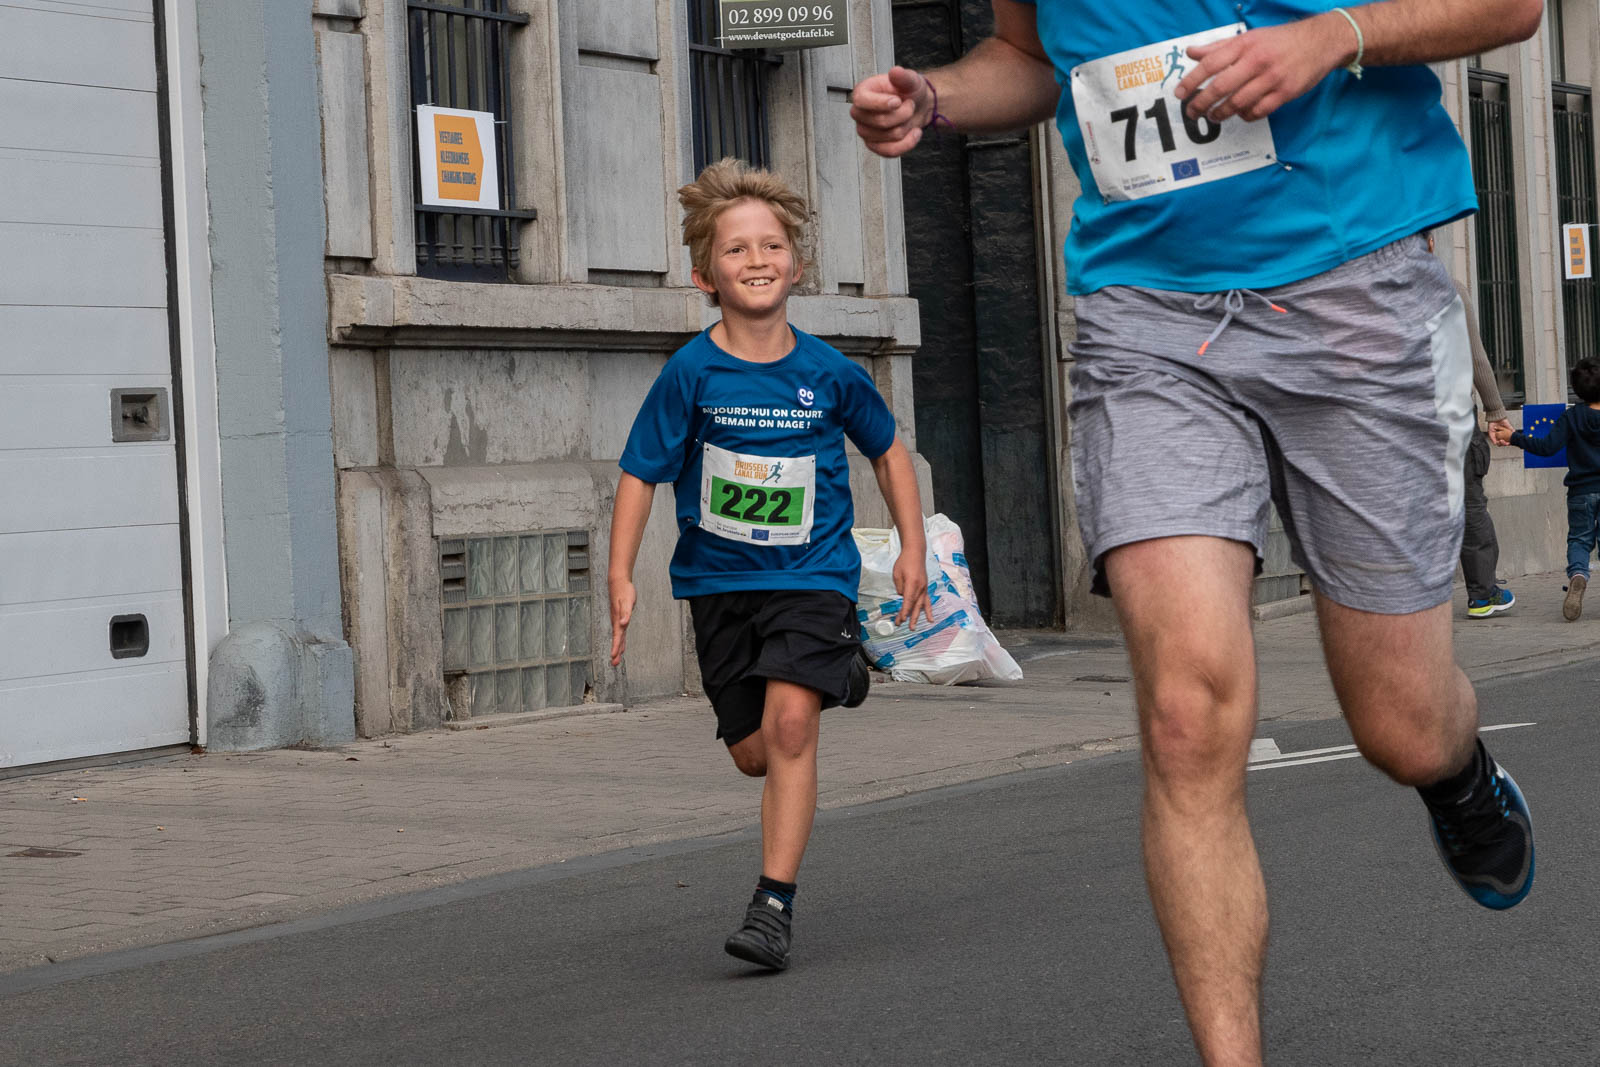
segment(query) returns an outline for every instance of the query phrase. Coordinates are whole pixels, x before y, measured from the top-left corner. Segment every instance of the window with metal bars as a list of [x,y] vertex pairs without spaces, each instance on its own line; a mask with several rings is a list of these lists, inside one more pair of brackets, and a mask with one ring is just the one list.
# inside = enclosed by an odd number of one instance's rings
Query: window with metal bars
[[1519,406],[1526,397],[1516,222],[1516,209],[1511,120],[1506,75],[1474,68],[1469,69],[1470,129],[1474,181],[1480,208],[1474,219],[1478,278],[1477,309],[1480,332],[1496,372],[1503,400],[1510,406]]
[[529,21],[528,16],[507,11],[508,0],[407,0],[409,54],[414,144],[417,106],[428,105],[493,113],[500,202],[499,208],[442,207],[422,204],[421,159],[414,164],[415,237],[419,275],[460,280],[508,281],[519,264],[519,226],[538,216],[534,210],[519,210],[516,205],[515,156],[507,56],[509,36]]
[[[1557,82],[1552,86],[1554,144],[1557,170],[1558,224],[1583,223],[1591,228],[1591,248],[1597,241],[1596,227],[1600,222],[1597,201],[1592,93],[1589,87]],[[1562,279],[1562,292],[1567,366],[1583,358],[1600,358],[1600,297],[1594,276],[1581,279]]]
[[758,50],[731,50],[720,47],[719,5],[716,0],[688,0],[694,159],[696,173],[709,164],[727,157],[737,157],[761,168],[770,166],[770,146],[767,117],[768,71],[781,62],[781,58]]

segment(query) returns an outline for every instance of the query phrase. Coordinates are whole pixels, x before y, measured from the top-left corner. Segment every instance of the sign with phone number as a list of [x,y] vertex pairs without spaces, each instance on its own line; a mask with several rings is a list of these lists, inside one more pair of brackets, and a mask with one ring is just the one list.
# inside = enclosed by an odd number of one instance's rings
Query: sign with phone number
[[825,0],[819,3],[785,3],[778,0],[720,0],[720,46],[729,49],[795,50],[848,43],[848,10],[850,0]]

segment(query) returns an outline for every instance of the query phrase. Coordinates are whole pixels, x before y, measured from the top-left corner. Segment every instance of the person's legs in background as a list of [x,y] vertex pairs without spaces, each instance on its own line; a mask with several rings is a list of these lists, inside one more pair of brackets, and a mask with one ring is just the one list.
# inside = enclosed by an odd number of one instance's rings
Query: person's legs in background
[[1569,526],[1567,571],[1568,585],[1563,607],[1563,616],[1569,621],[1575,621],[1581,616],[1583,599],[1590,576],[1590,559],[1600,535],[1600,494],[1585,494],[1568,497],[1568,518]]
[[1464,470],[1464,495],[1465,527],[1460,559],[1468,596],[1468,617],[1485,618],[1511,607],[1515,600],[1514,595],[1497,584],[1498,542],[1483,483],[1490,464],[1490,445],[1487,435],[1476,429],[1470,443]]

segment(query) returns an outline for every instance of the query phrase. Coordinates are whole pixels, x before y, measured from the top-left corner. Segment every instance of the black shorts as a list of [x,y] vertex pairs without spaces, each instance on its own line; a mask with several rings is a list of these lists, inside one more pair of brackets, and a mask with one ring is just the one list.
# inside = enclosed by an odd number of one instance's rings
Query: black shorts
[[838,592],[810,590],[728,592],[689,598],[703,687],[719,720],[716,736],[732,746],[761,728],[767,679],[788,681],[820,692],[823,708],[837,706],[846,695],[851,662],[860,652],[859,626],[854,604]]

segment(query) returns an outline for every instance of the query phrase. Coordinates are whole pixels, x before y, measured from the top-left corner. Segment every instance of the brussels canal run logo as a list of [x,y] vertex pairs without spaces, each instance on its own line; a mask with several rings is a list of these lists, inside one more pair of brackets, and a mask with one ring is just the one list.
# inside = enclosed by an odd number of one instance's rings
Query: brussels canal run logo
[[809,408],[813,406],[815,402],[815,393],[810,389],[801,386],[797,393],[797,399],[802,406]]
[[717,45],[729,49],[789,50],[848,44],[850,0],[825,0],[801,3],[778,0],[719,0],[719,31]]
[[421,105],[417,107],[417,128],[423,205],[443,207],[467,207],[492,210],[501,208],[498,184],[498,163],[492,113]]

